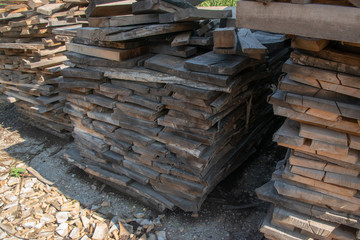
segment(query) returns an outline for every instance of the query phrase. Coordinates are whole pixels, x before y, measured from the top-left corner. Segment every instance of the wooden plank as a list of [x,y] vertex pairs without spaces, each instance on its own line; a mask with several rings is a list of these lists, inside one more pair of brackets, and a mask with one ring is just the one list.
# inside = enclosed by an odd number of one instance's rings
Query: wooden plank
[[330,42],[329,40],[323,39],[305,38],[307,37],[296,36],[298,37],[293,38],[291,44],[292,47],[309,51],[313,51],[318,52],[325,48]]
[[164,54],[174,56],[182,57],[186,58],[195,55],[197,52],[197,48],[192,46],[186,46],[172,47],[165,43],[155,44],[155,43],[150,45],[150,51],[151,53]]
[[322,128],[305,124],[301,124],[299,135],[302,137],[321,141],[326,142],[337,145],[344,146],[348,146],[348,142],[347,135],[344,133],[324,128]]
[[61,70],[61,73],[63,77],[78,78],[83,78],[90,79],[99,80],[103,79],[104,75],[102,72],[95,71],[83,69],[75,68],[66,68]]
[[96,41],[124,41],[143,38],[153,36],[170,33],[186,31],[195,29],[197,27],[197,23],[191,22],[186,23],[163,24],[159,24],[142,26],[117,27],[107,28],[87,28],[85,27],[78,30],[78,37],[87,38]]
[[237,37],[236,32],[234,27],[229,27],[227,28],[217,28],[213,31],[214,43],[214,47],[217,48],[236,48],[237,46]]
[[[320,80],[323,82],[327,82],[335,84],[347,86],[355,88],[360,88],[360,78],[356,76],[329,70],[307,66],[296,64],[289,59],[285,63],[282,70],[292,75],[296,75],[318,80]],[[320,88],[319,84],[316,86]],[[316,76],[316,78],[313,77]]]
[[138,25],[143,24],[158,23],[159,21],[159,15],[157,14],[144,14],[140,15],[124,15],[120,16],[104,17],[91,17],[88,19],[89,23],[89,27],[116,27],[121,26]]
[[44,59],[40,61],[36,62],[34,62],[26,63],[25,66],[27,68],[33,69],[36,68],[47,67],[55,65],[60,64],[64,61],[67,60],[66,56],[58,56],[47,59]]
[[359,8],[360,8],[360,1],[358,0],[349,0],[349,2],[353,4],[355,6]]
[[170,13],[178,11],[182,9],[183,8],[187,8],[191,7],[193,8],[194,7],[186,2],[162,1],[163,0],[161,0],[141,0],[143,1],[138,1],[133,3],[132,7],[132,11],[134,14],[153,13]]
[[185,32],[177,34],[174,39],[171,43],[171,47],[175,47],[180,46],[187,45],[189,44],[192,32],[190,30],[189,32]]
[[213,45],[213,37],[202,37],[192,36],[189,43],[190,45],[203,46],[209,46]]
[[[298,35],[306,37],[360,43],[360,32],[358,28],[357,20],[360,16],[360,12],[357,8],[353,8],[338,6],[310,4],[271,3],[264,5],[260,3],[249,1],[240,1],[237,5],[237,27],[242,27],[267,31],[272,32]],[[336,19],[328,16],[336,16]]]
[[43,49],[45,48],[43,44],[42,43],[38,43],[34,42],[35,43],[0,43],[0,49],[15,49],[32,50],[38,50]]
[[276,181],[274,185],[277,190],[281,195],[298,200],[299,201],[320,206],[328,206],[333,209],[348,212],[359,212],[359,208],[357,205],[332,196],[327,195],[317,192],[285,183],[284,182]]
[[359,222],[359,217],[354,215],[332,210],[332,209],[311,205],[307,203],[301,202],[279,195],[274,187],[274,182],[270,181],[261,187],[255,190],[259,198],[265,201],[271,202],[274,204],[291,209],[300,213],[306,214],[314,218],[323,219],[323,220],[341,224],[346,226],[350,226],[353,228],[358,228]]
[[117,1],[110,0],[112,1],[91,1],[87,9],[86,10],[86,14],[87,18],[92,17],[112,16],[121,15],[132,14],[132,3],[136,1],[133,0]]
[[324,59],[317,57],[315,57],[298,52],[295,51],[291,53],[290,57],[293,62],[302,65],[304,65],[334,71],[342,72],[343,73],[352,74],[358,76],[360,76],[360,67],[343,63],[333,61]]
[[199,72],[205,72],[214,74],[227,75],[233,76],[240,72],[251,65],[251,59],[247,57],[239,56],[215,54],[212,51],[207,53],[203,54],[185,61],[184,66],[186,69]]
[[300,124],[298,122],[287,119],[283,125],[280,128],[274,135],[273,137],[273,141],[285,143],[290,145],[301,146],[304,144],[305,140],[303,137],[299,136],[298,132],[300,128]]
[[267,52],[267,48],[263,45],[260,42],[256,37],[255,34],[254,36],[250,30],[251,29],[241,28],[237,30],[237,36],[239,41],[242,52],[246,54],[266,54]]
[[173,56],[170,56],[159,54],[145,61],[145,67],[162,72],[177,76],[182,78],[187,79],[208,83],[215,85],[224,87],[228,86],[231,78],[229,76],[225,76],[212,74],[208,74],[197,72],[193,72],[188,70],[184,68],[185,59]]
[[178,77],[164,73],[162,73],[148,69],[140,68],[136,68],[132,69],[123,69],[115,71],[109,71],[105,72],[105,76],[115,79],[122,79],[141,82],[156,82],[161,83],[176,84],[187,85],[192,88],[201,89],[209,91],[230,92],[232,91],[232,87],[222,87],[190,80]]
[[216,19],[227,18],[232,16],[232,11],[230,10],[211,10],[192,8],[185,8],[187,9],[182,9],[177,11],[173,13],[168,13],[159,15],[159,22],[162,23],[171,23],[175,22],[192,21],[207,19]]
[[131,68],[135,67],[140,60],[144,58],[143,56],[138,57],[129,59],[119,62],[120,61],[109,60],[101,58],[93,57],[80,54],[73,52],[66,52],[62,54],[66,56],[73,63],[78,66],[78,65],[82,67],[82,68],[86,68],[83,66],[85,66],[90,70],[89,68],[103,67],[107,67],[107,71],[110,68]]
[[134,49],[125,50],[115,49],[106,48],[91,46],[84,45],[73,43],[66,43],[67,50],[81,54],[97,57],[98,57],[111,60],[120,61],[135,57],[142,55],[146,53],[148,49],[146,46],[139,47]]
[[41,14],[47,15],[47,16],[51,15],[56,12],[62,10],[64,7],[65,9],[66,4],[62,3],[48,3],[50,4],[46,4],[37,8],[36,11]]

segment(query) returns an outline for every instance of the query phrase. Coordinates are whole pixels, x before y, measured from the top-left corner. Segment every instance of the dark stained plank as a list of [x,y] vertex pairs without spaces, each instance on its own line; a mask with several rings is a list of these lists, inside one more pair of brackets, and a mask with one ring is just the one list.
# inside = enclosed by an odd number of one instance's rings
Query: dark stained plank
[[190,71],[184,68],[185,59],[177,57],[159,54],[145,61],[145,67],[155,70],[163,72],[183,78],[203,82],[210,83],[215,85],[224,87],[228,85],[232,77],[227,76],[211,74],[207,74],[203,73]]
[[228,75],[232,76],[238,73],[244,69],[251,65],[251,59],[247,57],[242,56],[228,55],[214,54],[212,51],[196,57],[195,57],[185,61],[184,66],[186,69],[194,71],[211,73],[213,74]]

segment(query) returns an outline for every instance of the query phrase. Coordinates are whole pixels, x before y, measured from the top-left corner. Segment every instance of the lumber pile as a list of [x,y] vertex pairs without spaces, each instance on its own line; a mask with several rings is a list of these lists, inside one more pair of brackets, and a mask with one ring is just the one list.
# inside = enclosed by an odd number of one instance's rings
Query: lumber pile
[[18,110],[22,117],[35,126],[59,136],[68,136],[72,129],[71,123],[67,115],[63,111],[65,99],[59,96],[58,82],[60,74],[60,70],[67,66],[61,63],[67,59],[62,53],[66,51],[65,41],[70,40],[62,36],[71,29],[82,26],[85,21],[85,7],[83,1],[72,1],[72,3],[61,2],[53,3],[46,1],[38,1],[30,0],[18,4],[18,1],[7,1],[8,5],[4,7],[0,17],[0,82],[1,86],[0,90],[8,101],[14,102]]
[[[64,111],[69,114],[74,127],[73,134],[77,147],[64,154],[68,161],[103,182],[160,210],[180,208],[185,211],[197,212],[208,194],[221,180],[234,170],[254,152],[264,134],[271,129],[273,120],[270,106],[266,104],[266,96],[269,92],[269,85],[280,71],[281,58],[264,57],[261,61],[246,56],[217,54],[213,52],[213,32],[216,25],[212,23],[205,30],[204,26],[214,20],[219,24],[219,18],[230,16],[231,12],[220,10],[201,10],[187,4],[173,4],[169,1],[144,0],[132,3],[130,9],[127,1],[110,4],[125,15],[106,16],[105,6],[93,6],[88,10],[90,27],[78,28],[77,34],[67,46],[68,52],[64,54],[70,59],[64,63],[70,67],[62,70],[61,93],[67,101]],[[283,37],[258,32],[265,44],[276,45],[270,52],[282,52],[287,40]]]
[[[284,160],[280,162],[270,182],[256,190],[259,198],[274,204],[259,230],[269,239],[359,239],[360,229],[360,212],[359,183],[360,163],[359,159],[360,141],[360,31],[357,20],[360,13],[360,9],[350,6],[310,4],[297,4],[272,2],[265,6],[255,2],[244,2],[238,4],[238,26],[292,34],[292,46],[294,50],[283,66],[284,75],[281,79],[278,88],[269,98],[269,103],[273,104],[274,114],[287,117],[284,124],[274,135],[273,139],[280,145],[289,148],[288,153]],[[330,24],[325,20],[332,14],[346,14],[346,24],[341,17],[332,20]],[[263,17],[270,20],[261,26],[258,25]],[[317,12],[313,16],[310,12],[302,16],[304,10]],[[284,24],[278,25],[279,19],[284,20]],[[278,14],[280,9],[284,10],[282,14]],[[346,27],[346,33],[340,32]],[[311,26],[305,22],[312,22]]]

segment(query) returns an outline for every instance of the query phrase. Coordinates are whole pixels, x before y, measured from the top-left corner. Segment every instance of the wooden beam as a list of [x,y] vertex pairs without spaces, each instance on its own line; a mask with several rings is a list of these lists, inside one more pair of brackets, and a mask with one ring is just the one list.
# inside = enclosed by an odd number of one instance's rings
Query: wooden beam
[[182,9],[176,12],[172,13],[163,14],[159,15],[159,22],[162,23],[169,23],[187,21],[193,21],[205,19],[216,19],[227,18],[232,16],[232,11],[230,10],[209,10],[203,9],[189,8],[185,8],[187,9]]
[[140,15],[125,15],[121,16],[105,17],[91,17],[88,19],[90,28],[91,27],[114,27],[123,26],[136,25],[143,24],[158,23],[159,19],[158,14],[144,14]]
[[78,53],[90,56],[107,59],[111,60],[120,61],[139,56],[147,52],[148,48],[145,46],[140,47],[132,49],[125,50],[106,48],[98,47],[94,46],[90,46],[73,43],[67,43],[66,45],[68,51],[72,51]]
[[93,28],[87,27],[78,29],[77,36],[80,37],[90,39],[94,41],[124,41],[142,38],[158,35],[176,32],[179,32],[196,29],[197,24],[193,22],[187,23],[163,24],[148,25],[144,26],[115,27],[109,28]]
[[292,34],[307,37],[351,42],[360,43],[360,31],[359,26],[360,10],[356,8],[338,6],[315,4],[301,4],[281,3],[273,2],[266,5],[257,2],[249,1],[238,1],[237,8],[237,27],[242,27],[279,33]]

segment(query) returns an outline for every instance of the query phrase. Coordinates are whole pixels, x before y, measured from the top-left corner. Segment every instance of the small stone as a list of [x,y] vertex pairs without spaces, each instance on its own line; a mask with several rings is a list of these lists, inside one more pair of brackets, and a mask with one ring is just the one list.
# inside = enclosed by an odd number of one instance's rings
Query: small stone
[[85,235],[79,240],[92,240],[86,235]]
[[119,228],[117,224],[113,224],[109,231],[109,234],[111,234],[115,231],[119,231]]
[[156,231],[155,234],[156,232],[157,240],[167,240],[166,233],[165,231]]
[[[125,236],[129,236],[130,234],[130,233],[124,225],[120,222],[119,223],[119,229],[120,227],[119,235],[120,237]],[[129,224],[124,224],[127,225]]]
[[20,178],[12,177],[8,180],[7,184],[8,186],[12,186],[20,183]]
[[143,213],[137,213],[133,215],[137,218],[144,218],[145,214]]
[[111,205],[109,201],[105,201],[100,205],[103,207],[110,207]]
[[91,189],[96,190],[98,188],[94,185],[91,185]]
[[88,218],[84,216],[79,217],[81,218],[82,223],[84,227],[84,228],[88,228],[89,226],[90,221],[89,218]]
[[181,232],[181,234],[184,230],[184,227],[180,227],[182,228],[179,228],[179,232]]
[[144,234],[138,239],[141,240],[147,240],[146,234]]
[[62,237],[64,237],[68,235],[68,223],[62,223],[56,228],[56,232]]
[[157,240],[156,235],[152,233],[150,233],[148,239],[146,240]]
[[152,223],[151,225],[147,227],[146,233],[148,233],[154,229],[155,227],[154,223],[153,225]]
[[46,223],[51,223],[55,221],[56,220],[52,215],[48,214],[44,214],[40,220],[45,222]]
[[140,236],[142,233],[143,228],[140,226],[139,226],[136,231],[135,235]]
[[148,226],[152,224],[152,221],[147,219],[142,220],[139,224],[142,226],[145,226],[143,225]]
[[12,234],[13,236],[16,232],[16,230],[10,225],[12,224],[6,223],[0,223],[0,228],[4,230],[8,233]]
[[103,240],[107,238],[109,229],[108,228],[107,224],[103,222],[99,222],[101,223],[97,223],[96,226],[94,233],[92,237],[93,240]]
[[75,239],[79,238],[80,229],[78,227],[74,227],[69,236],[71,239]]
[[31,218],[27,219],[26,218],[26,222],[22,225],[24,228],[34,228],[36,225],[37,224],[35,219]]
[[69,216],[69,212],[58,212],[56,215],[56,219],[58,224],[64,223],[68,220]]
[[43,221],[42,221],[36,225],[35,228],[36,230],[40,230],[45,226],[45,222]]

